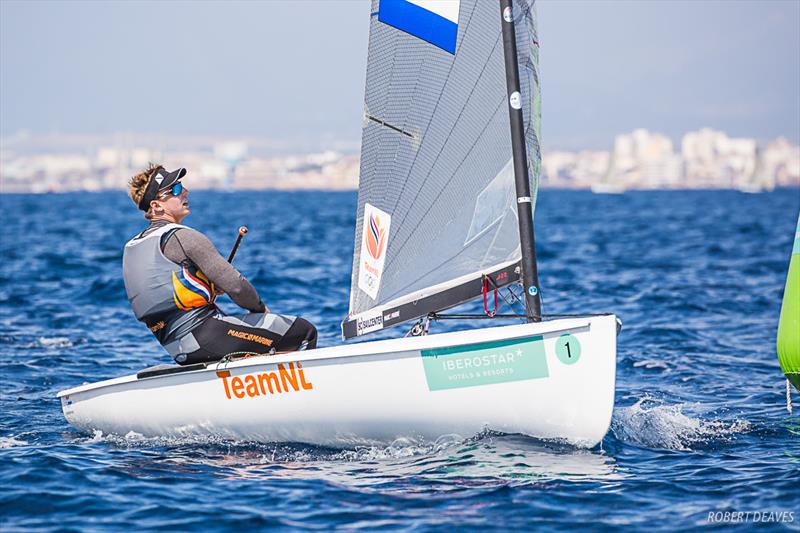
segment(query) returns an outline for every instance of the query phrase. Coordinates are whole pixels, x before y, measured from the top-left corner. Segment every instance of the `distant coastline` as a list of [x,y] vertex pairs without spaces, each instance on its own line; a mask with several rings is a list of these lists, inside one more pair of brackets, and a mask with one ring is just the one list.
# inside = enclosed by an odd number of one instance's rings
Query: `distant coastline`
[[[192,188],[196,190],[321,190],[344,191],[358,189],[359,159],[357,143],[338,141],[298,144],[262,139],[231,139],[211,137],[173,137],[121,134],[109,136],[47,135],[18,134],[1,140],[0,147],[0,193],[51,193],[124,189],[129,178],[150,162],[159,162],[170,168],[182,166],[189,170]],[[641,128],[631,133],[616,136],[611,150],[545,151],[542,157],[540,188],[590,190],[599,194],[617,194],[630,190],[734,189],[750,193],[768,191],[775,188],[800,186],[800,147],[781,137],[762,144],[751,138],[730,138],[724,133],[709,128],[683,135],[680,151],[675,151],[671,139]]]

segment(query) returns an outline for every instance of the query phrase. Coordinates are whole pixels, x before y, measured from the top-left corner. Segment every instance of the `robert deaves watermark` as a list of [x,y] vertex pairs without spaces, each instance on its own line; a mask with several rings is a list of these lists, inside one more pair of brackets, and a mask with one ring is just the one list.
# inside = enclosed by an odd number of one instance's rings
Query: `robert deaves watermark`
[[707,518],[707,522],[712,523],[791,523],[795,521],[795,511],[713,511],[709,511]]

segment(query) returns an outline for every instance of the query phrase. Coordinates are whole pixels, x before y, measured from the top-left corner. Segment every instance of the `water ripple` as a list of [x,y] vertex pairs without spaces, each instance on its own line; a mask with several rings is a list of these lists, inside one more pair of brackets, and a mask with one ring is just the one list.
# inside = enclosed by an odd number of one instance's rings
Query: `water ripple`
[[[80,434],[65,424],[55,392],[84,382],[126,374],[168,360],[151,335],[132,318],[120,276],[121,246],[143,223],[123,193],[18,196],[2,205],[4,235],[38,235],[23,247],[13,238],[0,239],[0,343],[3,347],[0,422],[0,516],[3,530],[126,530],[337,529],[603,529],[625,526],[651,530],[669,530],[706,525],[709,511],[794,511],[800,521],[800,418],[786,416],[783,380],[774,353],[776,324],[800,198],[794,190],[757,195],[723,192],[671,192],[597,196],[581,192],[547,191],[540,196],[536,219],[543,298],[547,312],[614,311],[626,322],[619,340],[616,406],[611,430],[598,448],[583,451],[514,434],[444,435],[431,443],[407,437],[383,446],[336,449],[300,444],[234,442],[223,439],[147,439],[137,435]],[[271,309],[309,317],[318,325],[322,344],[339,344],[339,321],[347,314],[356,196],[351,193],[225,193],[193,192],[193,213],[188,222],[204,232],[223,250],[232,245],[238,225],[251,228],[235,263],[253,281]],[[468,327],[468,323],[434,323],[436,332]],[[26,213],[58,212],[59,217],[29,217]]]

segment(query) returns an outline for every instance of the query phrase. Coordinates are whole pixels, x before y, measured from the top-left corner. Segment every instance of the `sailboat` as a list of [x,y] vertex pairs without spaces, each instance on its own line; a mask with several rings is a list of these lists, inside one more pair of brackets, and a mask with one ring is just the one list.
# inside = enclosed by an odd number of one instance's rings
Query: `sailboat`
[[[535,251],[533,217],[540,167],[540,98],[538,42],[532,1],[438,0],[372,0],[359,187],[349,315],[342,322],[343,338],[355,339],[396,326],[411,326],[407,337],[349,344],[270,356],[256,356],[192,366],[165,365],[120,378],[76,387],[59,393],[65,418],[76,428],[107,433],[173,437],[208,436],[266,442],[298,442],[336,446],[391,442],[400,437],[428,439],[455,434],[466,438],[486,430],[522,434],[591,448],[608,432],[614,401],[618,321],[613,314],[548,317],[543,315]],[[429,322],[467,315],[446,315],[447,309],[483,298],[482,327],[504,315],[497,312],[498,295],[515,289],[521,312],[512,315],[519,323],[430,334]]]
[[796,228],[787,276],[779,319],[777,335],[777,352],[780,366],[786,377],[786,391],[787,407],[790,414],[792,410],[790,382],[796,390],[800,391],[800,216],[799,214]]

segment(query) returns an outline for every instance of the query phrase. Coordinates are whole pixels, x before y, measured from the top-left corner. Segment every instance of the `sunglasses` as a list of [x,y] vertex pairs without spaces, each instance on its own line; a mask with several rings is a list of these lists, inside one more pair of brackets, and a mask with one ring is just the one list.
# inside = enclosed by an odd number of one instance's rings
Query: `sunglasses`
[[169,194],[174,195],[172,196],[177,196],[181,194],[183,190],[183,186],[181,182],[177,182],[168,189],[159,192],[160,196],[165,196]]

